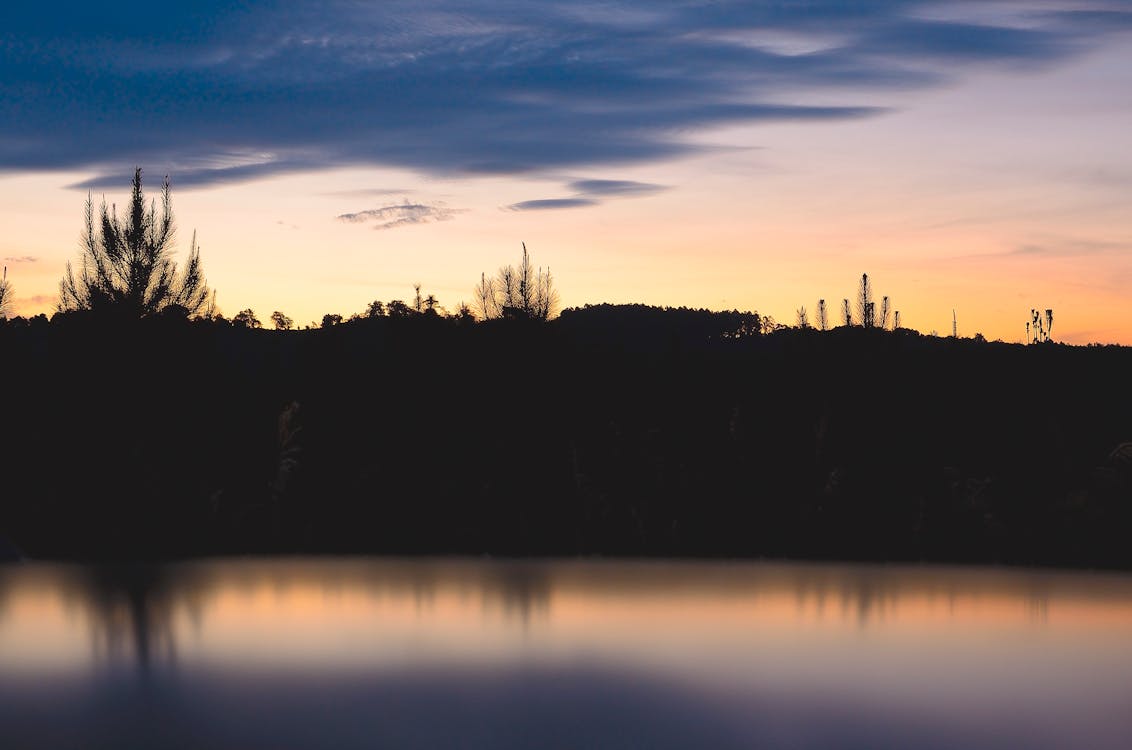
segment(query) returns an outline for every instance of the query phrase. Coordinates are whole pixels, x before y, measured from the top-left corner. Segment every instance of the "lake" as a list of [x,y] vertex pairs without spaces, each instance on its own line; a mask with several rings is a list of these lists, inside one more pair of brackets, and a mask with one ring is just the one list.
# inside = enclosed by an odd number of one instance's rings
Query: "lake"
[[1132,748],[1132,575],[999,569],[758,563],[334,559],[243,559],[116,567],[27,564],[0,567],[0,748],[752,748]]

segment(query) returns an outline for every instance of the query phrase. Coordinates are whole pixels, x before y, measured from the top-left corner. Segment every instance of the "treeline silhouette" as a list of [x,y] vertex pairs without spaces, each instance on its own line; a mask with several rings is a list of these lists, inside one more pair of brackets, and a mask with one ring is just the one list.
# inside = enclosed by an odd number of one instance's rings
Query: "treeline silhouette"
[[1,323],[0,531],[32,556],[123,558],[261,552],[707,555],[999,562],[1128,567],[1132,560],[1132,401],[1126,396],[1132,349],[1117,347],[1023,346],[864,327],[784,328],[755,313],[601,305],[567,310],[550,322],[516,316],[478,322],[469,315],[375,315],[311,330],[272,330],[168,312],[138,319],[85,310]]

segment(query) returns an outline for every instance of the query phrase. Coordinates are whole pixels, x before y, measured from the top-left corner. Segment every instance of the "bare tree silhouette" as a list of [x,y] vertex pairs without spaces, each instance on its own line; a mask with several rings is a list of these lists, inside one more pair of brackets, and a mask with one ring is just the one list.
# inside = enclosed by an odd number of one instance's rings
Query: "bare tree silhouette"
[[11,284],[7,279],[7,266],[3,270],[3,275],[0,279],[0,320],[6,319],[10,312],[12,305],[12,300],[13,296]]
[[487,278],[485,273],[481,273],[481,280],[474,290],[474,298],[475,312],[483,319],[490,319],[499,317],[499,311],[496,299],[495,279]]
[[536,270],[531,262],[525,243],[522,243],[522,257],[517,268],[510,265],[499,268],[495,279],[488,279],[485,274],[481,274],[481,280],[474,290],[476,312],[484,319],[504,317],[549,321],[557,312],[560,302],[549,268],[544,271],[541,267]]
[[816,314],[816,325],[819,330],[824,331],[828,330],[828,317],[825,300],[823,299],[819,299]]
[[866,328],[871,328],[876,326],[876,318],[875,305],[873,298],[872,286],[867,274],[862,274],[858,290],[856,301],[855,311],[858,324]]

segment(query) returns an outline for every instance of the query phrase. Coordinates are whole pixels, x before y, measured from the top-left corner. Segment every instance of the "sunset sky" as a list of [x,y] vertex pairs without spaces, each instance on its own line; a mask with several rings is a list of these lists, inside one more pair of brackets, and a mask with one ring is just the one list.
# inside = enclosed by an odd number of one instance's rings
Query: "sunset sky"
[[512,0],[263,1],[205,0],[175,7],[126,0],[103,7],[90,3],[5,3],[0,12],[0,246],[20,315],[52,312],[64,263],[77,257],[85,195],[123,204],[135,164],[156,196],[162,175],[170,175],[182,256],[195,229],[208,278],[226,315],[251,306],[263,321],[279,309],[304,324],[332,311],[349,316],[372,300],[411,299],[415,281],[450,309],[468,300],[481,273],[515,261],[525,240],[536,265],[550,266],[565,306],[611,301],[760,311],[788,324],[823,297],[833,312],[866,270],[909,327],[949,334],[954,308],[960,334],[1021,341],[1031,307],[1055,309],[1054,339],[1074,343],[1132,341],[1132,1],[642,0],[516,2]]

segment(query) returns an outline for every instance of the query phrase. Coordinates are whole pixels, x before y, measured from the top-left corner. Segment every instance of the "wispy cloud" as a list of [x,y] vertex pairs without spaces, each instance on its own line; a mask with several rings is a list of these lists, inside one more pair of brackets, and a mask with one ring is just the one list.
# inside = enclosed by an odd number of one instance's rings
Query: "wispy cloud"
[[[169,176],[178,187],[205,186],[291,172],[360,165],[404,167],[425,174],[533,173],[644,162],[700,151],[687,134],[730,123],[839,120],[880,115],[870,91],[937,85],[989,64],[1038,66],[1060,62],[1130,24],[1120,4],[1091,3],[1086,14],[1074,0],[1020,0],[1010,15],[989,23],[980,3],[952,0],[933,3],[929,19],[923,0],[818,0],[777,4],[762,0],[616,0],[582,8],[574,1],[469,3],[465,0],[386,0],[380,3],[327,0],[252,3],[208,0],[165,10],[157,23],[150,2],[126,0],[98,9],[78,0],[57,3],[6,3],[0,13],[0,170],[71,169],[93,173],[78,188],[123,187],[135,163]],[[807,50],[803,54],[765,41],[778,34]]]
[[4,262],[13,263],[35,263],[40,259],[35,256],[26,255],[24,256],[11,256],[3,258]]
[[371,224],[374,229],[385,230],[412,225],[451,220],[456,214],[465,212],[467,209],[453,209],[442,202],[430,203],[405,203],[391,204],[383,207],[338,215],[337,219],[345,222]]

